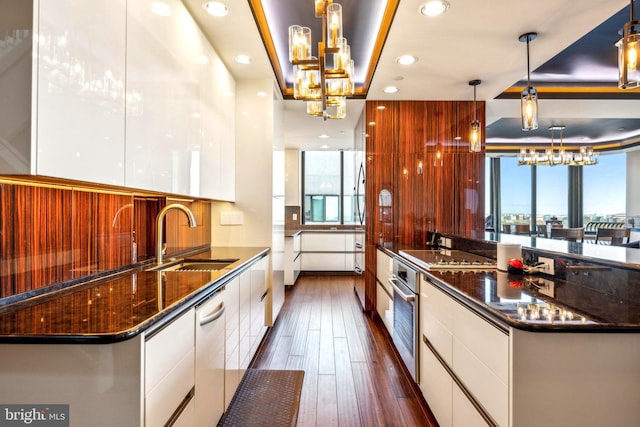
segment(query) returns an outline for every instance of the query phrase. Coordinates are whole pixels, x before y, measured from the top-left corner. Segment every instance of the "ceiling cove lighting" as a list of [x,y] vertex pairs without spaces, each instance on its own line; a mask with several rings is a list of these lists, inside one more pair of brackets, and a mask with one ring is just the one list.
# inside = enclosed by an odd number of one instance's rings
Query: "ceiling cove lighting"
[[631,89],[640,87],[640,70],[638,66],[638,58],[640,55],[640,21],[634,19],[634,0],[630,0],[630,21],[624,24],[622,31],[622,38],[615,44],[618,48],[618,66],[619,76],[618,87],[621,89]]
[[354,62],[351,58],[349,45],[343,36],[342,19],[342,6],[330,0],[315,0],[315,16],[322,18],[322,41],[318,42],[318,57],[312,56],[311,33],[310,28],[294,25],[289,27],[289,60],[293,66],[294,82],[294,98],[305,101],[307,106],[307,113],[311,115],[334,119],[344,118],[346,114],[346,97],[354,94],[355,86],[353,78],[354,70]]
[[[538,151],[534,148],[527,148],[523,147],[520,151],[518,165],[541,166],[545,165],[554,166],[581,166],[596,165],[598,162],[598,154],[590,147],[581,146],[578,152],[566,151],[563,145],[563,135],[564,125],[553,125],[548,128],[551,130],[551,145],[543,151]],[[555,147],[554,133],[558,129],[560,137],[560,144],[557,151]]]
[[474,112],[473,121],[471,122],[469,152],[480,152],[482,139],[481,138],[481,128],[480,123],[477,119],[477,110],[476,91],[477,85],[481,84],[481,80],[475,80],[469,81],[469,85],[473,86],[474,94]]
[[538,128],[538,110],[537,105],[538,97],[536,89],[531,86],[530,71],[529,43],[537,38],[537,33],[533,32],[523,34],[519,38],[519,42],[526,42],[527,50],[527,88],[521,92],[521,107],[522,129],[524,131],[534,130]]
[[447,1],[443,0],[431,0],[421,5],[419,10],[422,15],[430,17],[437,16],[441,15],[449,9],[450,5]]

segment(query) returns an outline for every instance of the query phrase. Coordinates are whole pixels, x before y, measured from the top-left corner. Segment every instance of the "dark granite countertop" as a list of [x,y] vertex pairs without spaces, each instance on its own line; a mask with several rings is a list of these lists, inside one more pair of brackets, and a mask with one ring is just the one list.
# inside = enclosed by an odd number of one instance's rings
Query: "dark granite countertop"
[[429,270],[411,258],[402,256],[401,251],[410,248],[393,246],[382,250],[411,262],[428,278],[430,282],[475,312],[493,322],[503,326],[538,332],[640,332],[640,289],[630,284],[626,295],[608,292],[606,287],[600,287],[595,283],[573,283],[542,274],[526,275],[514,275],[499,271],[455,271]]
[[[268,253],[269,248],[241,247],[213,247],[184,259],[211,259],[232,258],[238,260],[224,269],[215,271],[148,271],[149,265],[98,280],[80,284],[5,307],[0,315],[0,343],[110,343],[128,339],[144,331],[150,332],[204,300],[258,258]],[[166,265],[172,264],[172,260],[167,260]]]

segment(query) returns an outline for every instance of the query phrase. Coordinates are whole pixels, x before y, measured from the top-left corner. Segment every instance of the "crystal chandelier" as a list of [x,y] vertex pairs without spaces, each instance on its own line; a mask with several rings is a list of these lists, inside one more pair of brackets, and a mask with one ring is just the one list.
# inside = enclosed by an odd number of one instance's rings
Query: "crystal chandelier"
[[322,41],[318,42],[318,57],[312,56],[311,28],[295,25],[289,26],[289,60],[293,66],[294,84],[294,98],[305,101],[308,114],[333,119],[346,117],[346,97],[354,94],[355,88],[353,79],[354,63],[350,55],[350,47],[343,36],[342,25],[342,6],[330,0],[315,0],[315,16],[322,18]]
[[[583,166],[594,165],[598,163],[598,154],[590,147],[581,146],[578,152],[566,151],[563,145],[563,131],[566,127],[562,125],[553,125],[548,128],[551,130],[551,146],[542,151],[538,151],[534,148],[529,148],[523,147],[520,151],[518,165],[527,165],[532,166],[545,165],[554,166],[558,165],[571,166]],[[556,151],[554,133],[557,129],[559,131],[560,137],[559,147]]]

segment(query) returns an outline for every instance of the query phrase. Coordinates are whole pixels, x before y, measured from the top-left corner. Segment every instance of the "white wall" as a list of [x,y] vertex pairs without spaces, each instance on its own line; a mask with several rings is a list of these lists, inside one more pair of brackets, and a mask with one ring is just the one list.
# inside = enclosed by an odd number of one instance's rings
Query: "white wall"
[[[273,203],[273,164],[274,146],[277,146],[276,135],[281,134],[281,129],[276,134],[275,117],[283,115],[276,111],[276,104],[273,97],[274,85],[272,80],[237,80],[236,88],[236,203],[216,202],[212,204],[212,246],[265,246],[272,247]],[[244,222],[240,225],[220,225],[221,212],[237,211],[242,213]],[[283,139],[278,135],[280,145]]]
[[300,161],[300,150],[296,149],[285,149],[285,206],[301,206],[300,193],[301,178]]
[[627,152],[626,161],[626,211],[627,217],[636,216],[640,216],[640,193],[637,189],[637,183],[640,182],[640,150],[634,150],[636,151]]

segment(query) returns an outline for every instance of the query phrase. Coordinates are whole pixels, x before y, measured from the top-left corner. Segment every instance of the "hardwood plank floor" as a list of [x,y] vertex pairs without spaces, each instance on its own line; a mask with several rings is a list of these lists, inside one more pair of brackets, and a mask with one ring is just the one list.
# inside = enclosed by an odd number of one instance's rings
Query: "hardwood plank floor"
[[297,426],[438,426],[412,381],[399,361],[382,323],[363,313],[353,290],[353,278],[349,276],[300,276],[294,287],[287,290],[285,303],[275,325],[268,333],[252,364],[253,369],[304,369],[305,373]]

